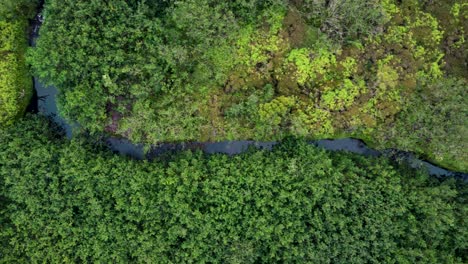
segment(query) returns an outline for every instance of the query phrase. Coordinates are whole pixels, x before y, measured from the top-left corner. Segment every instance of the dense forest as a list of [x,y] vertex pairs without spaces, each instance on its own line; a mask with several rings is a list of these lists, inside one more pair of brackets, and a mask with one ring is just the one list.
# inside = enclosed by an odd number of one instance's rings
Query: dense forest
[[[311,139],[355,137],[376,148],[409,151],[447,168],[468,173],[468,3],[464,0],[235,0],[231,1],[211,0],[0,0],[0,263],[468,263],[468,182],[449,176],[438,178],[389,156],[371,157],[343,152],[331,152],[307,143]],[[252,148],[240,155],[208,154],[198,150],[170,151],[141,160],[116,154],[108,147],[110,137],[144,144],[148,148],[164,142],[205,142],[232,140],[278,141],[271,151]],[[59,114],[78,127],[70,139],[63,128],[42,110],[25,113],[34,91],[32,79],[58,88]]]
[[468,171],[467,95],[467,45],[465,40],[468,22],[468,3],[461,0],[422,1],[370,0],[331,1],[319,0],[245,0],[229,1],[207,0],[159,1],[93,1],[51,0],[46,2],[43,13],[45,20],[35,49],[31,50],[28,58],[35,72],[43,81],[60,89],[59,101],[61,114],[92,132],[105,132],[139,142],[150,144],[179,141],[215,141],[240,139],[279,140],[290,135],[316,139],[320,138],[357,137],[376,147],[393,148],[416,152],[443,166],[462,171]]
[[116,155],[86,143],[85,138],[63,139],[48,119],[36,116],[27,118],[0,132],[0,259],[6,263],[126,263],[130,262],[141,263],[464,263],[468,262],[467,185],[452,179],[438,180],[422,172],[400,167],[385,159],[367,158],[357,155],[322,150],[301,141],[289,140],[269,151],[256,150],[230,157],[226,155],[207,155],[200,152],[187,152],[161,157],[151,162],[136,161]]

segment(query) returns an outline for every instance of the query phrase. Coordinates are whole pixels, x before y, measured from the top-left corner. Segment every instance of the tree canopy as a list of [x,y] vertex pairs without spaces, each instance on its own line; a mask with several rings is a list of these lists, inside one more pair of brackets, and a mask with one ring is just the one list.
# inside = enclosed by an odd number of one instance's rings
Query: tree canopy
[[[128,263],[468,263],[467,183],[450,177],[436,178],[385,157],[366,157],[344,152],[329,152],[307,143],[304,139],[332,138],[350,136],[363,139],[377,147],[414,151],[449,168],[467,171],[468,112],[466,108],[468,4],[461,0],[348,0],[166,0],[156,1],[134,0],[93,1],[45,0],[37,47],[27,48],[27,23],[36,11],[37,0],[0,0],[0,263]],[[197,150],[166,153],[149,160],[135,160],[112,153],[98,136],[102,133],[148,144],[179,141],[216,141],[233,139],[282,140],[272,151],[253,149],[239,155],[207,154]],[[82,128],[70,141],[52,118],[39,114],[22,116],[32,91],[28,62],[40,80],[59,89],[59,113]]]
[[136,161],[107,152],[102,147],[89,145],[78,139],[71,141],[63,140],[58,133],[51,129],[50,122],[40,117],[30,117],[5,130],[0,130],[0,256],[3,262],[58,262],[241,263],[417,263],[462,263],[467,261],[467,184],[452,179],[440,180],[429,177],[426,173],[398,166],[382,158],[368,158],[346,153],[334,153],[319,149],[302,141],[289,140],[269,151],[255,150],[237,156],[217,155],[206,155],[200,152],[184,152],[159,158],[153,161]]

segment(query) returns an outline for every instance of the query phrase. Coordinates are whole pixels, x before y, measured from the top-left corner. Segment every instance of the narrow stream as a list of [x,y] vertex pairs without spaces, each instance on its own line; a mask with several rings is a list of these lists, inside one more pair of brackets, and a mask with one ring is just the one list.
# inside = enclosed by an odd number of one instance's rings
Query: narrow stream
[[[251,146],[266,149],[270,149],[278,142],[237,141],[211,142],[168,143],[152,147],[150,151],[146,154],[142,145],[134,144],[127,140],[113,137],[108,137],[106,141],[110,149],[118,153],[137,159],[141,159],[150,158],[159,155],[168,151],[173,151],[189,149],[200,149],[207,153],[223,153],[232,155],[241,153],[245,151]],[[343,139],[311,141],[310,143],[331,151],[346,151],[367,156],[378,156],[385,155],[406,162],[413,168],[426,168],[429,173],[438,177],[447,176],[453,176],[468,181],[468,174],[446,170],[428,162],[416,158],[414,154],[396,150],[388,150],[378,151],[367,147],[363,141],[351,138],[345,138]],[[57,107],[56,98],[58,92],[55,87],[46,87],[34,76],[34,83],[35,95],[29,109],[52,117],[65,131],[68,138],[73,136],[73,127],[75,127],[59,116]],[[34,46],[39,32],[39,28],[42,22],[42,17],[39,13],[32,24],[32,28],[30,38],[30,45]]]

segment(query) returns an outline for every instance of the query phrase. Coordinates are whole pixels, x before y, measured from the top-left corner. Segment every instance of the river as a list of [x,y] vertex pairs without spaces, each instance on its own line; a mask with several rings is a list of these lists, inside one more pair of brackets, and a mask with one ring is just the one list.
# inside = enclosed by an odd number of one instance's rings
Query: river
[[[245,151],[250,147],[255,147],[269,150],[278,142],[263,142],[243,140],[239,141],[207,142],[165,143],[151,147],[149,151],[145,153],[143,145],[139,144],[135,144],[125,139],[112,137],[108,137],[104,139],[111,150],[117,153],[139,159],[151,158],[169,151],[174,151],[190,149],[199,149],[209,154],[218,153],[222,153],[233,155],[241,153]],[[380,151],[369,148],[364,142],[358,139],[348,138],[341,139],[309,141],[310,143],[322,148],[332,151],[346,151],[367,156],[380,156],[384,155],[402,162],[407,162],[412,168],[422,168],[427,170],[430,174],[438,177],[451,176],[463,179],[468,182],[468,173],[463,173],[450,171],[423,160],[418,159],[414,154],[397,150],[384,150]],[[55,120],[64,130],[68,138],[72,138],[75,125],[69,123],[59,115],[56,100],[58,92],[55,87],[46,87],[40,82],[38,78],[34,77],[34,85],[35,93],[29,109],[34,112],[39,112],[49,116]],[[42,22],[42,16],[39,14],[32,23],[30,38],[30,45],[33,47],[38,36],[40,26]]]

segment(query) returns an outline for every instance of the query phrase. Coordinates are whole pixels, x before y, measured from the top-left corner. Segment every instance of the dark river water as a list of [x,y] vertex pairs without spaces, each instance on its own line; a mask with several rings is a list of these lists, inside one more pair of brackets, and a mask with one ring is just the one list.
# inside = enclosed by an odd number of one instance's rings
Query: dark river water
[[[138,159],[142,159],[156,156],[169,151],[173,151],[191,149],[200,149],[207,153],[223,153],[233,155],[241,153],[245,151],[250,147],[255,147],[265,149],[271,149],[278,142],[262,142],[242,140],[238,141],[208,142],[166,143],[155,146],[145,153],[143,145],[135,144],[127,140],[113,137],[108,137],[106,141],[110,149],[118,153]],[[384,155],[400,159],[408,163],[413,167],[426,168],[430,174],[438,176],[453,176],[463,178],[468,181],[468,174],[450,171],[439,167],[426,161],[420,160],[410,153],[396,150],[388,150],[378,151],[370,148],[361,140],[351,138],[310,141],[310,143],[331,151],[346,151],[367,156],[379,156]],[[58,115],[58,111],[56,101],[56,97],[58,92],[55,87],[46,87],[39,82],[37,78],[34,78],[34,83],[37,96],[33,99],[37,102],[37,110],[41,113],[51,116],[65,131],[68,138],[72,138],[74,126],[70,124]]]
[[[111,137],[105,139],[110,149],[117,153],[139,159],[151,158],[169,151],[173,151],[191,149],[200,149],[207,153],[223,153],[231,155],[239,154],[247,150],[251,146],[264,149],[271,149],[277,142],[237,141],[211,142],[167,143],[152,147],[149,151],[145,152],[143,145],[134,144],[127,140]],[[420,160],[410,153],[396,150],[388,150],[378,151],[367,147],[363,141],[351,138],[343,138],[345,139],[323,140],[311,141],[310,143],[331,151],[346,151],[367,156],[378,156],[385,155],[406,162],[412,167],[426,169],[431,175],[440,176],[453,176],[468,181],[468,174],[450,171],[439,167],[426,161]],[[72,138],[74,126],[59,116],[57,107],[56,98],[58,92],[55,87],[46,87],[36,78],[34,78],[34,84],[35,94],[29,108],[32,111],[36,111],[52,117],[65,131],[68,138]],[[39,28],[42,22],[42,17],[38,15],[32,25],[30,41],[31,46],[35,46],[35,41],[38,36]]]

